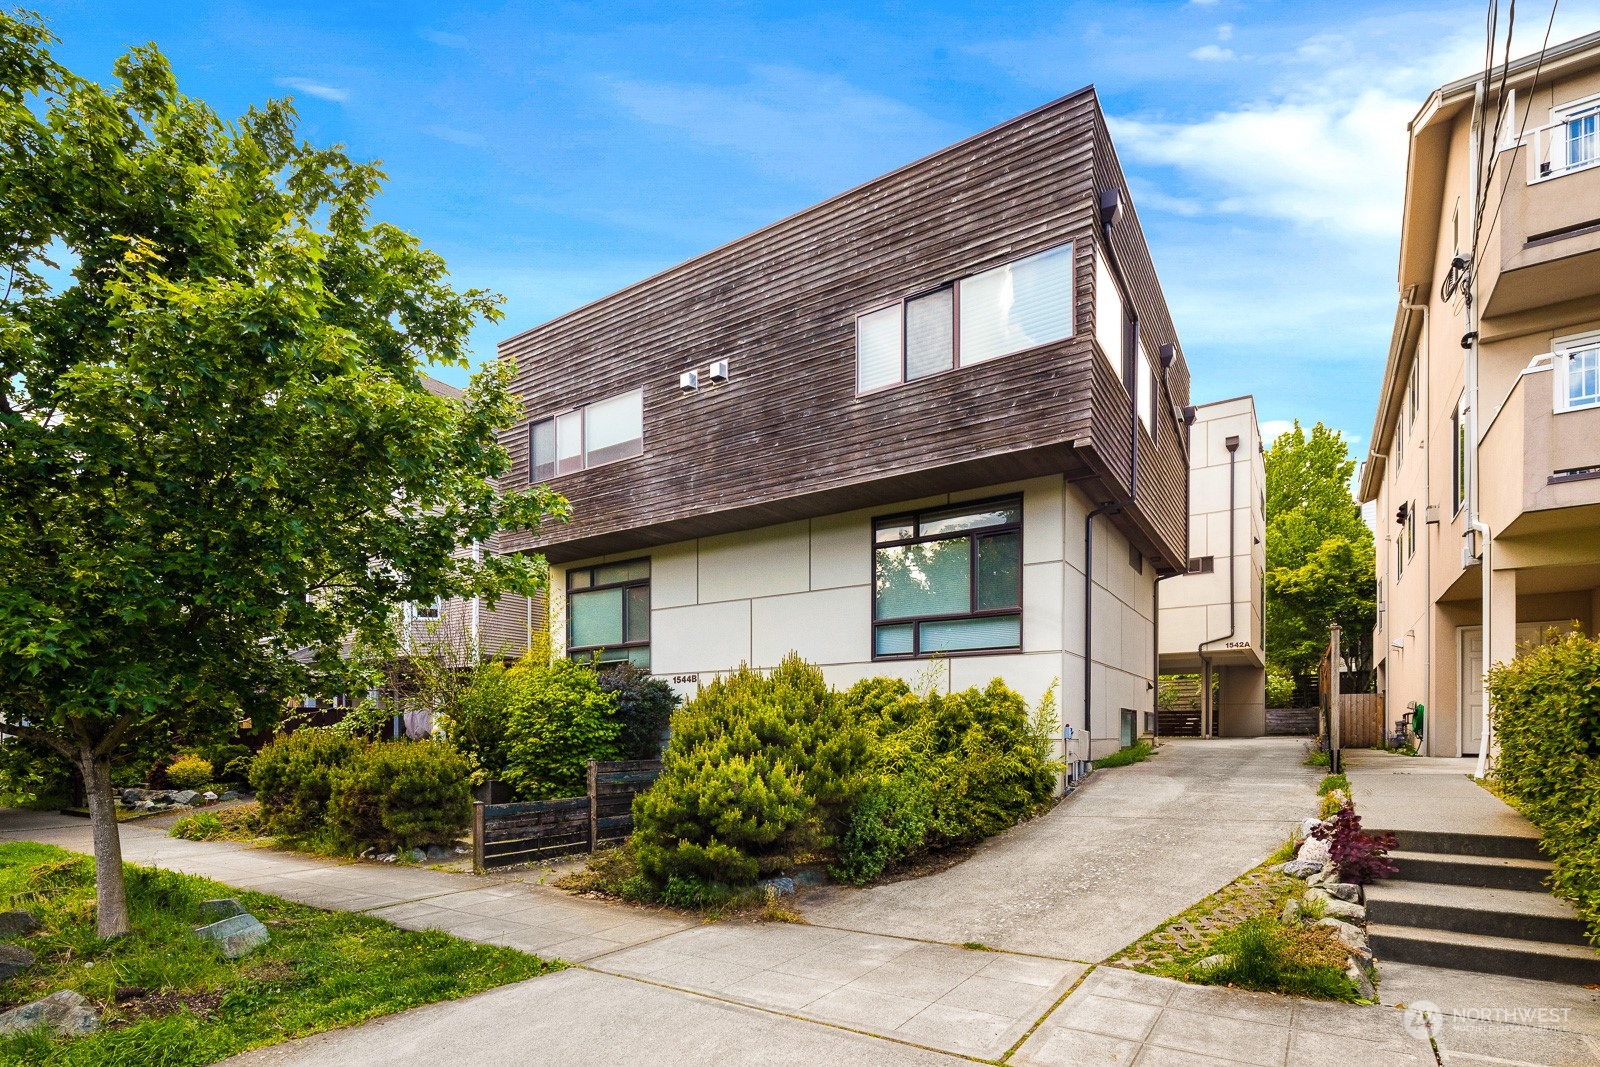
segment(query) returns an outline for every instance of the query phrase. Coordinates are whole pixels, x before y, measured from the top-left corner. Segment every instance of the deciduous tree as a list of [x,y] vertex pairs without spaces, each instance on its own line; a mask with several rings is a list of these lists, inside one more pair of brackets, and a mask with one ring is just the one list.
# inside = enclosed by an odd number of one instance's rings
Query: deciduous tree
[[94,839],[101,935],[129,930],[110,777],[111,759],[135,738],[177,727],[190,740],[235,730],[241,714],[270,721],[291,695],[338,683],[341,645],[353,634],[382,641],[395,602],[535,591],[546,571],[538,557],[457,558],[451,550],[506,528],[529,528],[564,505],[545,488],[496,495],[493,480],[509,468],[496,432],[518,416],[504,366],[481,372],[460,402],[429,394],[421,374],[431,364],[467,366],[467,334],[477,319],[498,317],[497,296],[452,288],[443,261],[409,235],[368,215],[384,177],[376,166],[298,141],[292,104],[274,101],[230,123],[179,91],[169,65],[154,46],[133,49],[117,63],[107,88],[75,76],[52,59],[48,31],[31,15],[0,15],[0,267],[7,283],[0,309],[0,731],[52,747],[74,761],[87,787]]

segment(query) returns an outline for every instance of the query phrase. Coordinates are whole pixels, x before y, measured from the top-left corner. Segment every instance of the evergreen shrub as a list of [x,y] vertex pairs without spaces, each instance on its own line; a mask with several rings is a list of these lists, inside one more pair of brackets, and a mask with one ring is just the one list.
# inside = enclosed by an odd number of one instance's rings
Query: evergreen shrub
[[1600,641],[1575,633],[1543,643],[1490,670],[1487,682],[1494,734],[1500,746],[1494,774],[1499,790],[1543,832],[1543,847],[1554,863],[1553,887],[1574,903],[1588,924],[1590,939],[1600,946]]
[[369,847],[384,851],[452,845],[468,829],[471,809],[470,782],[471,764],[447,744],[431,741],[372,743],[334,773],[327,817],[336,845],[351,852]]
[[611,694],[615,700],[620,729],[618,740],[623,760],[653,760],[661,758],[663,745],[673,712],[681,702],[681,698],[664,680],[653,678],[627,662],[601,672],[598,680],[602,692]]
[[199,790],[213,781],[214,769],[211,762],[197,755],[185,754],[178,757],[164,770],[168,781],[175,790]]
[[564,659],[544,662],[530,655],[506,671],[506,765],[503,776],[521,799],[534,800],[580,796],[586,792],[588,760],[612,761],[621,757],[621,724],[616,713],[616,696],[601,689],[597,673],[588,665]]
[[249,779],[260,803],[262,825],[269,834],[287,837],[303,837],[322,832],[335,773],[361,753],[367,743],[325,730],[306,728],[278,736],[263,748],[251,765]]

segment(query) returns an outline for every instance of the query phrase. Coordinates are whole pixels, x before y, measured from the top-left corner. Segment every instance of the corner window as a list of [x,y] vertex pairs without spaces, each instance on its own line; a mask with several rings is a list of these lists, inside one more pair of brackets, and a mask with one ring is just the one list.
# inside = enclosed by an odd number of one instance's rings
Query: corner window
[[530,482],[536,482],[642,454],[642,389],[609,398],[533,423],[530,429]]
[[567,576],[568,656],[573,659],[605,663],[628,662],[647,672],[650,667],[650,564],[648,558],[632,561],[569,569]]
[[1011,499],[939,509],[880,519],[874,523],[874,658],[912,658],[934,654],[1021,649],[1021,498]]
[[856,319],[857,392],[862,394],[976,364],[1073,336],[1074,314],[1073,246],[1069,243],[918,294],[863,315]]
[[1583,336],[1556,340],[1552,359],[1554,390],[1554,410],[1561,413],[1600,405],[1600,334],[1588,334]]

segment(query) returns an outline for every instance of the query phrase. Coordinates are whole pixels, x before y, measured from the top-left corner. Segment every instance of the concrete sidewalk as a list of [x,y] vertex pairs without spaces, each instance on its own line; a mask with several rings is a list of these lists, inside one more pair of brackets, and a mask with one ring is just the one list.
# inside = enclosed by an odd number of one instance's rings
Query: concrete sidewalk
[[1476,758],[1411,757],[1372,749],[1353,749],[1342,752],[1343,771],[1351,782],[1364,827],[1376,830],[1416,830],[1536,838],[1541,834],[1527,819],[1473,779]]

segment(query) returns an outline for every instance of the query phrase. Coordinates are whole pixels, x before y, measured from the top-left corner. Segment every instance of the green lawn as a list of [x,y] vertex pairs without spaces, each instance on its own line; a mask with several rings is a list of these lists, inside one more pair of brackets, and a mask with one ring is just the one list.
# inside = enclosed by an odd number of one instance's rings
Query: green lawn
[[[266,895],[237,891],[206,879],[129,865],[127,871],[133,935],[107,943],[96,938],[92,860],[45,844],[0,843],[0,907],[26,907],[41,918],[44,928],[17,942],[40,957],[32,970],[0,986],[0,1000],[10,1007],[68,987],[91,999],[102,1018],[102,1030],[88,1038],[51,1040],[36,1033],[0,1040],[0,1065],[39,1067],[187,1067],[206,1064],[248,1049],[378,1017],[421,1004],[457,998],[556,970],[564,965],[513,950],[463,941],[439,932],[409,932],[372,917],[322,911]],[[231,961],[191,935],[200,900],[232,896],[268,926],[272,942],[243,959]]]

